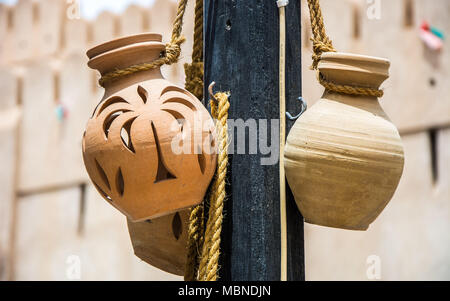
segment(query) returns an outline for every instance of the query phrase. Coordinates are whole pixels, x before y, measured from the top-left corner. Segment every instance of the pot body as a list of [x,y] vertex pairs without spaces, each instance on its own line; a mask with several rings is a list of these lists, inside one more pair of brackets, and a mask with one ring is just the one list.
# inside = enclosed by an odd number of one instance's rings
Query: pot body
[[[287,179],[295,197],[296,202],[306,222],[324,226],[355,230],[366,230],[386,206],[394,194],[402,173],[404,161],[402,144],[398,131],[388,118],[375,97],[355,96],[346,95],[325,91],[323,97],[297,120],[288,136],[285,151],[285,166]],[[332,73],[345,69],[344,73],[354,68],[359,71],[358,64],[352,61],[349,68],[345,67],[347,58],[332,62],[334,71],[327,70]]]
[[184,274],[187,256],[187,234],[190,210],[184,210],[179,212],[151,220],[140,222],[133,222],[127,219],[129,233],[132,243],[134,252],[137,257],[149,264],[155,267],[172,274],[183,276]]
[[[216,156],[214,145],[215,133],[213,122],[208,112],[196,97],[182,88],[172,84],[163,78],[159,68],[128,75],[105,85],[105,94],[88,122],[83,139],[83,155],[85,166],[92,181],[99,192],[105,199],[133,221],[143,221],[174,213],[200,203],[215,172]],[[96,47],[87,52],[90,58],[89,66],[99,70],[102,75],[116,68],[122,68],[157,59],[164,48],[160,36],[152,33],[119,39]]]

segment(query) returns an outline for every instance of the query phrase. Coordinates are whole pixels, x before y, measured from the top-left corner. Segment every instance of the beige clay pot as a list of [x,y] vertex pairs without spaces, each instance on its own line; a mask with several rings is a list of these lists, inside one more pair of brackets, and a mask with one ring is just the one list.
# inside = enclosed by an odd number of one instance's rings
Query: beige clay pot
[[[122,77],[105,85],[105,94],[88,122],[83,141],[83,158],[90,178],[101,195],[130,219],[135,222],[153,219],[188,208],[201,202],[214,173],[216,164],[216,156],[213,148],[214,132],[212,120],[208,112],[197,98],[190,93],[164,79],[159,68]],[[164,48],[160,34],[141,34],[111,41],[87,51],[90,67],[97,70],[103,75],[116,69],[121,69],[138,64],[153,61],[159,57]]]
[[142,260],[151,265],[172,274],[180,275],[184,275],[187,256],[187,233],[189,220],[190,210],[184,210],[179,212],[151,220],[133,223],[128,218],[128,227],[135,255]]
[[[398,132],[381,107],[376,97],[342,95],[326,90],[321,99],[298,119],[289,134],[285,151],[285,166],[287,179],[295,197],[296,202],[306,222],[319,225],[354,230],[366,230],[382,211],[393,196],[403,171],[404,159],[402,143]],[[318,67],[325,78],[339,84],[356,85],[377,88],[388,78],[389,61],[379,58],[341,53],[324,53]]]

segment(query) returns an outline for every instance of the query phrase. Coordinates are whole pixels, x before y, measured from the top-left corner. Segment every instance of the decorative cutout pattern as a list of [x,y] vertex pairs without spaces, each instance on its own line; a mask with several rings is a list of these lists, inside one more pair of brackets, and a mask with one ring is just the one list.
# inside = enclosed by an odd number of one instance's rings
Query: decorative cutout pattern
[[148,93],[143,87],[139,85],[137,91],[139,95],[143,101],[144,105],[147,101],[148,95]]
[[112,201],[111,197],[107,194],[94,182],[94,185],[101,195],[106,199],[111,202],[112,202]]
[[129,104],[127,101],[120,97],[114,96],[116,97],[112,97],[106,101],[102,104],[101,104],[100,108],[97,113],[96,115],[98,116],[108,107],[114,104],[121,103]]
[[191,103],[187,100],[180,98],[173,98],[165,101],[164,104],[171,103],[176,103],[181,104],[185,106],[194,111],[196,110],[192,103]]
[[122,196],[123,196],[125,187],[124,186],[124,181],[122,171],[120,167],[119,168],[117,172],[116,181],[116,187],[119,195]]
[[98,173],[100,176],[100,178],[110,191],[111,188],[109,183],[108,178],[105,172],[96,159],[95,161]]
[[108,118],[107,117],[104,123],[103,128],[106,140],[108,137],[108,135],[110,127],[112,123],[119,115],[123,113],[123,111],[113,112]]
[[198,150],[198,153],[197,158],[200,169],[203,175],[204,171],[205,173],[206,163],[206,159],[203,153],[201,153],[201,150]]
[[135,153],[135,150],[133,146],[131,134],[131,127],[134,121],[137,117],[136,117],[127,121],[124,125],[121,130],[121,135],[122,141],[125,147],[129,149],[132,153]]
[[176,178],[167,168],[164,162],[163,155],[161,151],[161,148],[156,130],[153,122],[151,122],[151,125],[154,137],[155,144],[157,149],[158,159],[158,168],[156,178],[154,183],[157,183],[165,180],[176,179]]
[[173,234],[176,240],[178,240],[179,239],[181,235],[183,230],[182,227],[182,223],[181,218],[179,212],[175,213],[172,222],[172,228]]
[[[89,175],[102,196],[111,203],[114,199],[114,205],[133,220],[146,220],[161,216],[161,212],[172,212],[197,204],[202,198],[215,171],[216,155],[211,150],[205,151],[204,141],[199,141],[215,132],[210,115],[200,102],[190,93],[161,79],[157,84],[150,85],[146,83],[131,86],[120,91],[99,103],[88,123],[86,133],[83,138],[83,156]],[[179,238],[181,225],[180,217],[174,217],[173,226],[174,236]],[[181,152],[173,150],[172,141],[179,141]],[[205,123],[211,124],[204,130]],[[193,124],[198,121],[202,124]]]

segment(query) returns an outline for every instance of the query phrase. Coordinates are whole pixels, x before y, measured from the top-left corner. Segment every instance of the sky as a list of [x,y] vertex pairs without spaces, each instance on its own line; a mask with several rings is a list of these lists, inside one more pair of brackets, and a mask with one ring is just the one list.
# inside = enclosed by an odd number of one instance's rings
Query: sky
[[[137,4],[143,6],[150,6],[155,0],[78,0],[80,4],[80,9],[82,16],[87,19],[94,19],[98,14],[104,10],[108,10],[115,13],[120,13],[126,9],[130,4]],[[11,5],[15,4],[18,0],[0,0],[0,3]],[[74,0],[60,0],[72,3],[76,0]]]

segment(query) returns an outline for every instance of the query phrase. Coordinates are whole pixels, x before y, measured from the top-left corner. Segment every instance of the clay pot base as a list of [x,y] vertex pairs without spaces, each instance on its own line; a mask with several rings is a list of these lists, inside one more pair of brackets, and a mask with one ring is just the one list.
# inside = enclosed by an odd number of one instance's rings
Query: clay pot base
[[128,219],[127,223],[135,255],[147,263],[155,267],[172,274],[183,276],[187,257],[187,235],[189,220],[190,210],[185,210],[173,214],[147,221],[134,223]]
[[345,224],[340,225],[331,223],[319,223],[305,219],[304,222],[306,223],[324,227],[328,227],[333,228],[346,230],[361,231],[366,231],[369,227],[371,225],[368,225],[364,227],[351,227]]

